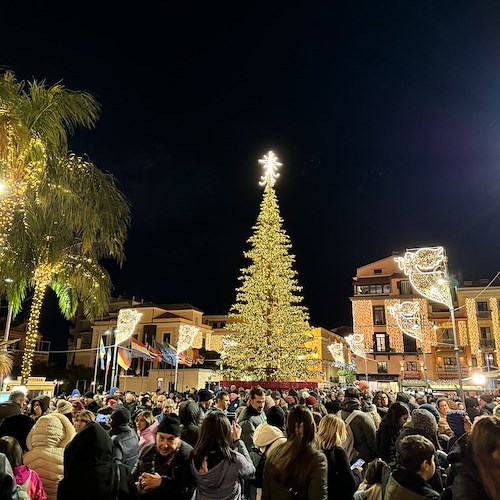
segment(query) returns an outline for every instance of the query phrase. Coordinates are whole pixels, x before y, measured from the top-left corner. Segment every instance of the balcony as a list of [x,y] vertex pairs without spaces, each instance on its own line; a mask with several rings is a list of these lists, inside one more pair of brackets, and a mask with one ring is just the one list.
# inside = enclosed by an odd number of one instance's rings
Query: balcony
[[482,348],[495,349],[495,340],[493,339],[480,339],[480,347]]
[[[436,368],[436,372],[439,378],[440,377],[445,378],[456,377],[458,371],[456,366],[452,365],[438,365]],[[466,366],[461,366],[461,371],[462,377],[469,372],[469,368]]]
[[491,319],[491,311],[487,310],[486,311],[482,310],[481,311],[477,311],[477,318],[480,319]]
[[421,379],[423,378],[422,371],[420,370],[406,370],[404,371],[403,372],[403,379]]

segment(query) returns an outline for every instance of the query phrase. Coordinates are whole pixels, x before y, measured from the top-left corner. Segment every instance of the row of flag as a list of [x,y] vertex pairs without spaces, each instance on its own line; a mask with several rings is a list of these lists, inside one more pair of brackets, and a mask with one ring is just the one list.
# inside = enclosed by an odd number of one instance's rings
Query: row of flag
[[[173,366],[177,364],[184,365],[190,367],[197,364],[203,364],[205,359],[204,357],[200,355],[198,349],[193,349],[178,354],[174,348],[169,344],[160,344],[153,338],[153,346],[148,346],[131,337],[131,344],[129,349],[118,347],[117,360],[118,365],[127,371],[130,367],[132,362],[132,358],[139,358],[150,361],[157,362],[165,362]],[[99,349],[100,365],[102,370],[109,371],[109,358],[101,336]],[[107,357],[108,362],[104,363]]]

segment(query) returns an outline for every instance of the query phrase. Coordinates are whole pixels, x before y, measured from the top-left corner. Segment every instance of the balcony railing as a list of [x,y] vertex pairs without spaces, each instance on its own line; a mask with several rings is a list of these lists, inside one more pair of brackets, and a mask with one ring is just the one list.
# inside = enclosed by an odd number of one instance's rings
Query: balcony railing
[[491,319],[491,311],[487,310],[489,311],[477,311],[477,318],[480,319]]
[[493,339],[480,339],[480,344],[481,348],[490,348],[494,349],[495,347],[495,340]]
[[[458,366],[453,365],[439,366],[439,364],[436,368],[436,371],[439,377],[444,375],[449,376],[456,376],[458,372],[457,367]],[[467,366],[461,366],[461,372],[462,376],[467,373],[468,375],[469,369]]]

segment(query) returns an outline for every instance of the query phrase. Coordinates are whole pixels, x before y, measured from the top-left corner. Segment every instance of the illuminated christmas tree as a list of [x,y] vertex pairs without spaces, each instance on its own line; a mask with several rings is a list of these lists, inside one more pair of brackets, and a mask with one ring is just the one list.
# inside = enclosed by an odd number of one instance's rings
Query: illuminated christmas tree
[[236,302],[231,308],[227,328],[231,333],[225,336],[222,355],[223,373],[233,380],[305,380],[319,374],[311,368],[319,363],[314,357],[316,351],[305,346],[311,339],[307,310],[301,303],[303,299],[299,294],[301,290],[296,278],[297,273],[293,268],[295,257],[290,253],[291,245],[290,239],[284,229],[274,185],[279,175],[276,170],[282,165],[273,153],[269,152],[260,162],[265,170],[260,183],[265,188],[258,218],[252,235],[248,241],[251,247],[244,255],[251,261],[250,265],[243,269],[240,278],[242,285],[237,290]]

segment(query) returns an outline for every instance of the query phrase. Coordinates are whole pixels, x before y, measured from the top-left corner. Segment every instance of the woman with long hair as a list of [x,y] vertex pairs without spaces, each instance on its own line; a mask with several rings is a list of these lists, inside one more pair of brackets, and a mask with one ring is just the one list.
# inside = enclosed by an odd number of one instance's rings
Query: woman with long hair
[[234,420],[232,426],[227,418],[221,411],[214,411],[206,414],[202,424],[197,444],[191,453],[191,472],[196,485],[196,500],[215,498],[222,500],[238,500],[242,499],[241,479],[248,479],[254,475],[255,469],[246,447],[241,439],[241,428]]
[[384,419],[392,403],[392,399],[390,398],[389,394],[384,391],[380,391],[375,394],[374,403],[381,418]]
[[394,462],[396,453],[395,442],[403,426],[410,416],[409,408],[403,403],[399,402],[395,402],[390,407],[385,418],[381,423],[376,435],[377,450],[379,458],[388,463]]
[[314,447],[315,426],[312,414],[305,406],[294,406],[288,416],[286,428],[287,434],[287,441],[276,449],[270,456],[266,462],[264,473],[262,500],[289,499],[328,500],[328,468],[326,456]]
[[139,412],[135,418],[136,427],[139,434],[139,446],[140,452],[147,446],[155,443],[156,438],[156,434],[159,423],[154,417],[152,412],[148,410],[144,410]]
[[440,398],[437,402],[437,407],[440,416],[438,424],[438,434],[443,434],[449,437],[453,436],[453,432],[450,427],[447,421],[447,414],[450,410],[450,408],[448,400],[444,398]]
[[89,422],[95,422],[96,418],[94,413],[88,410],[80,410],[76,415],[74,419],[73,424],[77,433],[81,432]]
[[351,470],[350,464],[347,456],[341,445],[347,438],[347,431],[344,421],[333,415],[327,415],[321,419],[316,437],[316,441],[318,446],[326,456],[328,463],[328,499],[352,500],[353,495],[361,481],[361,467]]
[[492,415],[477,418],[468,437],[468,442],[462,453],[462,459],[457,468],[457,473],[452,487],[453,495],[453,500],[466,500],[475,499],[496,500],[500,499],[500,416]]

